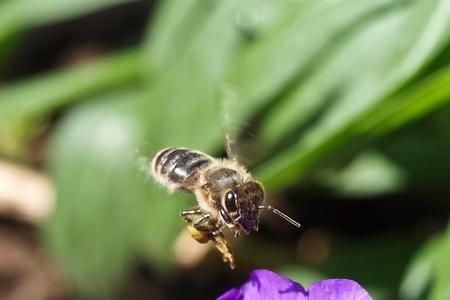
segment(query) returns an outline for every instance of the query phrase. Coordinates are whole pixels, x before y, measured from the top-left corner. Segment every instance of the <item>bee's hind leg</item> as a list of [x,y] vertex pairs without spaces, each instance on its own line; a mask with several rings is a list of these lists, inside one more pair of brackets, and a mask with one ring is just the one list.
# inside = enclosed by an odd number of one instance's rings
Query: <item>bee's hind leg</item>
[[222,232],[223,228],[222,226],[218,226],[217,222],[211,218],[210,214],[198,208],[187,210],[182,211],[180,214],[187,224],[187,228],[191,236],[196,240],[201,243],[206,243],[209,241],[213,242],[216,248],[222,255],[224,261],[229,263],[231,269],[235,269],[235,263],[233,255],[230,247]]
[[211,234],[215,229],[213,224],[210,220],[210,215],[204,211],[199,208],[195,208],[193,209],[185,210],[181,211],[180,215],[184,220],[187,224],[187,228],[191,236],[196,240],[201,243],[206,243],[213,238]]
[[229,246],[227,241],[220,228],[219,230],[218,230],[214,232],[213,233],[213,237],[212,241],[213,241],[217,250],[222,254],[224,262],[228,262],[231,269],[235,269],[235,264],[234,257],[231,250],[230,246]]

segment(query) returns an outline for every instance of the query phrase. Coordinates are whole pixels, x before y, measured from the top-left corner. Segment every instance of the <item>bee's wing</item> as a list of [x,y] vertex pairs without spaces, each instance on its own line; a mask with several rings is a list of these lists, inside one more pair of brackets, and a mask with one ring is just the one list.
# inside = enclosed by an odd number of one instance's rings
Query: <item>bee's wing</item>
[[247,155],[243,155],[243,148],[244,140],[251,140],[253,137],[251,124],[240,119],[241,114],[240,113],[239,101],[237,101],[237,96],[233,88],[225,87],[223,95],[220,101],[220,123],[225,139],[225,148],[228,158],[242,163],[248,166],[252,162]]

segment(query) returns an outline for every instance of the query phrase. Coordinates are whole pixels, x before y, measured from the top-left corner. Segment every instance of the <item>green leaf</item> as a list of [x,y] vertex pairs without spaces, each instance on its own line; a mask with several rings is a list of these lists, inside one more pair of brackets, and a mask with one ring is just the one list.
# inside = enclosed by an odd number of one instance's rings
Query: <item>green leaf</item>
[[450,225],[449,225],[445,234],[443,240],[436,258],[434,269],[435,269],[436,279],[433,285],[430,295],[428,299],[433,300],[445,300],[450,298],[450,262],[448,258],[450,251]]
[[443,107],[447,105],[449,100],[450,88],[449,84],[450,80],[450,66],[446,66],[421,82],[419,82],[398,94],[383,101],[383,105],[379,105],[367,114],[356,126],[360,132],[364,134],[369,132],[374,135],[381,135],[400,127],[423,116],[426,113]]
[[236,50],[242,41],[241,34],[233,22],[233,17],[239,5],[239,1],[221,1],[206,18],[205,23],[179,56],[172,62],[173,68],[168,68],[153,81],[150,87],[148,107],[145,111],[158,127],[150,127],[150,137],[160,137],[159,145],[174,145],[192,147],[203,150],[210,150],[217,146],[221,136],[217,113],[219,89],[222,81]]
[[391,161],[381,153],[369,150],[361,153],[353,159],[350,163],[340,170],[336,171],[332,170],[321,172],[320,177],[322,183],[334,189],[340,195],[345,197],[358,196],[368,197],[398,191],[405,185],[406,177],[405,173],[395,162]]
[[[271,100],[277,100],[274,104],[275,111],[284,110],[280,115],[287,116],[289,121],[291,112],[302,113],[298,106],[283,98],[292,86],[298,85],[311,70],[320,67],[323,57],[334,53],[336,47],[343,42],[339,41],[354,31],[358,27],[377,16],[379,12],[395,6],[392,1],[387,0],[365,1],[339,1],[309,1],[295,2],[289,6],[289,13],[263,33],[240,54],[229,77],[230,84],[235,87],[239,100],[245,103],[235,112],[240,114],[240,119],[245,120],[252,114],[269,104]],[[321,89],[317,87],[315,92],[319,93]]]
[[[275,187],[280,188],[301,177],[306,170],[311,166],[312,162],[335,148],[337,144],[341,145],[347,142],[350,136],[358,137],[362,135],[361,127],[367,129],[366,125],[366,121],[370,116],[370,112],[359,119],[354,120],[353,126],[346,127],[342,128],[342,132],[307,146],[303,140],[293,147],[288,149],[277,157],[263,165],[259,171],[259,176],[264,180]],[[405,119],[397,125],[405,125],[407,121],[412,121],[440,107],[444,104],[448,102],[450,94],[448,87],[450,80],[450,70],[444,70],[443,72],[413,88],[409,91],[391,99],[393,104],[398,100],[404,103],[405,110],[404,114],[411,116],[411,119]],[[384,125],[383,121],[390,122],[398,117],[395,113],[391,115],[382,115],[382,119],[370,124],[377,124],[382,128]],[[363,131],[368,135],[375,132],[374,136],[376,136],[377,126],[372,126],[370,131]],[[417,103],[417,105],[422,106],[423,110],[417,111],[414,105],[406,105],[409,103]],[[420,92],[429,90],[436,91],[430,94]],[[410,114],[408,110],[414,110],[414,114]],[[391,130],[396,129],[391,126]]]
[[[166,268],[173,261],[172,244],[183,224],[178,212],[186,205],[181,195],[172,197],[161,187],[148,178],[148,160],[140,163],[138,151],[144,141],[145,123],[136,115],[144,99],[144,92],[134,91],[104,96],[83,105],[69,114],[59,127],[55,135],[50,157],[50,168],[58,193],[56,210],[49,223],[44,227],[47,246],[63,267],[64,272],[74,283],[75,287],[81,294],[90,298],[112,299],[117,297],[117,292],[122,288],[136,253],[149,259],[155,267]],[[144,173],[138,170],[144,169]]]
[[[450,9],[447,1],[417,1],[413,2],[406,2],[402,5],[396,4],[389,9],[385,9],[372,18],[368,18],[353,32],[343,37],[339,44],[323,58],[321,64],[317,66],[289,96],[268,115],[262,129],[262,139],[270,143],[276,143],[277,139],[308,121],[323,108],[324,113],[320,116],[323,122],[316,131],[323,132],[337,130],[337,124],[346,124],[365,111],[370,110],[385,97],[400,87],[413,76],[448,42]],[[383,51],[372,51],[381,47]]]
[[433,266],[435,265],[437,256],[442,246],[442,237],[435,237],[426,243],[415,255],[412,259],[410,264],[405,274],[399,290],[399,295],[402,300],[414,300],[423,299],[426,290],[429,286],[433,278]]
[[[250,0],[243,2],[220,3],[226,1],[189,0],[183,1],[169,0],[161,3],[157,14],[148,31],[148,37],[145,44],[144,67],[149,74],[155,76],[169,68],[181,69],[178,63],[185,55],[189,56],[189,48],[199,39],[211,41],[199,52],[209,54],[216,39],[221,35],[215,37],[210,35],[201,38],[206,26],[211,26],[211,22],[222,22],[224,31],[232,29],[238,33],[244,38],[251,38],[247,35],[258,35],[270,29],[273,25],[281,20],[293,8],[298,8],[298,4],[292,1],[286,0],[275,1],[267,0]],[[231,10],[226,15],[218,16],[217,11],[225,9],[227,5]]]
[[137,213],[141,209],[138,204],[145,194],[143,184],[139,182],[135,159],[135,153],[140,141],[141,132],[135,121],[134,115],[123,105],[136,100],[137,94],[122,94],[108,97],[108,106],[101,103],[90,103],[68,115],[57,131],[55,135],[50,157],[50,168],[57,190],[57,206],[49,224],[45,227],[47,246],[63,267],[66,274],[83,294],[93,298],[111,299],[117,297],[115,293],[121,286],[128,269],[136,243]]
[[[450,11],[450,4],[445,1],[420,1],[397,14],[388,14],[378,22],[364,28],[335,54],[320,72],[326,79],[330,71],[339,80],[347,75],[338,76],[337,70],[342,69],[359,53],[359,62],[355,65],[368,64],[371,68],[355,68],[348,71],[346,82],[334,103],[322,115],[320,119],[311,126],[297,143],[261,167],[259,174],[268,185],[274,188],[280,188],[296,181],[315,163],[336,148],[343,145],[362,132],[358,132],[365,121],[378,109],[383,109],[391,103],[399,101],[412,112],[406,120],[411,121],[441,106],[448,98],[448,89],[445,85],[448,79],[448,71],[444,70],[435,76],[425,80],[400,96],[400,101],[385,97],[400,87],[420,70],[440,48],[447,39]],[[401,56],[396,48],[386,49],[376,54],[368,49],[382,45],[385,40],[391,42],[402,39],[404,45]],[[383,115],[383,122],[388,118],[396,118],[395,113],[388,116]],[[308,99],[294,97],[292,101],[311,101]],[[402,27],[410,35],[400,36]],[[426,94],[430,89],[439,89],[431,94]],[[299,86],[299,93],[305,87]],[[423,45],[423,40],[431,41]]]
[[190,45],[195,40],[198,33],[206,23],[209,15],[212,13],[218,2],[214,1],[194,0],[179,1],[173,0],[169,0],[161,2],[153,22],[150,23],[146,41],[144,45],[144,56],[143,56],[145,71],[150,76],[149,80],[153,79],[151,75],[156,76],[176,62],[185,55],[186,51]]
[[105,91],[122,87],[137,81],[138,75],[138,56],[136,50],[129,50],[121,53],[117,53],[86,65],[65,70],[62,70],[17,82],[6,87],[0,90],[0,126],[4,126],[15,119],[30,117],[46,113],[62,107],[76,101],[82,100],[89,96]]

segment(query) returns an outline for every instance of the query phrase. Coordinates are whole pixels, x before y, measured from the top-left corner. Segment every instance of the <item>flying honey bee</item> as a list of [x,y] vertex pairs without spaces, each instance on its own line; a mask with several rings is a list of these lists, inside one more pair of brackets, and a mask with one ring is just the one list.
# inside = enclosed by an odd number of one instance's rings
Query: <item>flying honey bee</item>
[[300,224],[273,207],[264,205],[265,196],[264,187],[260,182],[253,178],[249,171],[235,159],[217,159],[198,151],[185,148],[167,148],[158,152],[151,161],[151,173],[156,181],[167,187],[170,191],[179,190],[194,194],[199,205],[191,209],[181,211],[180,215],[185,220],[189,232],[194,239],[201,243],[212,241],[217,249],[221,252],[224,261],[229,263],[231,269],[235,269],[235,263],[233,254],[223,233],[224,228],[228,228],[234,232],[235,236],[239,236],[241,232],[248,234],[253,231],[257,231],[259,222],[259,212],[263,209],[269,210],[285,219],[295,226],[300,228]]

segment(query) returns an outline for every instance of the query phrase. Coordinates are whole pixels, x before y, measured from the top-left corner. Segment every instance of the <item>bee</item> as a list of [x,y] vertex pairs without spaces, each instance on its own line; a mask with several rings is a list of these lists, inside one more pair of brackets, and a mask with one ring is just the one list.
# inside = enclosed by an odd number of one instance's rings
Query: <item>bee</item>
[[228,262],[231,269],[235,269],[235,261],[230,247],[223,233],[224,228],[228,228],[233,231],[236,237],[243,233],[247,235],[258,230],[259,220],[259,213],[263,208],[271,211],[285,219],[295,226],[300,228],[300,224],[273,207],[264,205],[265,193],[263,185],[253,177],[247,169],[234,159],[217,159],[199,151],[183,148],[167,148],[158,152],[153,158],[150,166],[152,175],[156,181],[167,187],[169,191],[180,190],[193,194],[199,205],[191,209],[181,211],[180,215],[187,224],[187,228],[192,237],[200,243],[205,243],[212,241],[223,257],[224,262]]

